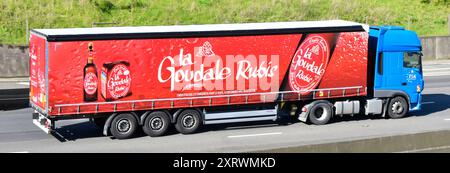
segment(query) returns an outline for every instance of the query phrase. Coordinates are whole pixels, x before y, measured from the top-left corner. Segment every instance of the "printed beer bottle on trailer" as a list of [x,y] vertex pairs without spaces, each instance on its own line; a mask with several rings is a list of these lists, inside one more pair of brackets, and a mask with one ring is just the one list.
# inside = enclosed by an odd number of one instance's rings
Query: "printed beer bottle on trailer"
[[324,74],[330,58],[334,49],[338,35],[338,33],[323,33],[319,34],[309,34],[302,36],[304,37],[301,41],[297,50],[292,58],[291,63],[286,75],[284,77],[281,88],[285,91],[297,91],[302,95],[306,95],[310,94],[312,90],[316,89],[322,78]]
[[93,43],[89,43],[88,50],[89,48],[89,55],[87,61],[87,63],[84,68],[84,90],[83,88],[84,94],[84,101],[89,102],[93,101],[97,101],[98,86],[98,82],[97,69],[94,63],[93,50]]

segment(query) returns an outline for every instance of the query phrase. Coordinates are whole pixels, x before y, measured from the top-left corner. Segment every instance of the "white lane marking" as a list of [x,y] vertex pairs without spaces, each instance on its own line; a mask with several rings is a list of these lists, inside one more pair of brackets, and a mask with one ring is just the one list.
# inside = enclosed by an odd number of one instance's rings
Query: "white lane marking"
[[12,153],[30,153],[27,151],[18,151],[16,152],[9,152]]
[[450,75],[450,71],[434,71],[430,72],[424,71],[423,74],[423,76],[439,76]]
[[443,119],[446,121],[450,121],[450,118],[446,118],[448,119]]
[[436,102],[423,102],[422,105],[429,104],[434,104]]
[[29,85],[29,82],[18,82],[15,84],[24,85]]
[[233,138],[248,137],[262,136],[273,135],[280,135],[283,133],[281,132],[274,132],[272,133],[267,133],[255,134],[239,135],[228,136],[228,138]]
[[424,72],[429,71],[437,71],[441,70],[445,71],[446,70],[450,70],[450,68],[424,68],[423,70]]

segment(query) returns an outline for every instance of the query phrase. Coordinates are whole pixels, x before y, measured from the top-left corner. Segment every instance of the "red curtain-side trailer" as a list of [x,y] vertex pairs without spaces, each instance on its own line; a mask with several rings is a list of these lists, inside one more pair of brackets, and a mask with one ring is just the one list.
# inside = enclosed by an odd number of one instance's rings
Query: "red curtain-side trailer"
[[[140,27],[80,28],[60,29],[35,29],[30,32],[30,103],[35,110],[34,122],[48,132],[53,128],[55,120],[89,117],[104,128],[105,135],[109,132],[118,138],[129,138],[140,125],[149,136],[161,136],[172,123],[182,133],[193,133],[203,124],[266,120],[277,120],[285,111],[289,115],[296,107],[298,112],[305,105],[314,101],[327,100],[331,103],[338,99],[363,97],[367,95],[368,33],[364,25],[352,22],[334,20],[332,21],[261,23]],[[320,117],[314,122],[322,123]]]

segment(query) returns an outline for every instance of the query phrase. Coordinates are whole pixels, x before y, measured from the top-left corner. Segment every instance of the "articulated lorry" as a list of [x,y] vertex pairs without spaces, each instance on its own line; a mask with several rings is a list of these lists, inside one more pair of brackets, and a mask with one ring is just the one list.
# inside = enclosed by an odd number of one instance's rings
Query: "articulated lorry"
[[101,127],[104,135],[111,135],[119,139],[131,138],[140,127],[148,136],[163,136],[172,125],[182,134],[196,133],[201,126],[213,124],[271,120],[279,122],[298,119],[304,122],[319,125],[326,124],[333,116],[380,116],[394,118],[404,117],[406,113],[421,109],[421,93],[424,87],[421,64],[421,44],[417,34],[401,27],[391,26],[370,27],[364,24],[339,20],[324,21],[196,25],[49,29],[33,29],[30,34],[30,105],[34,109],[33,123],[49,134],[54,130],[56,121],[79,118],[88,118]]

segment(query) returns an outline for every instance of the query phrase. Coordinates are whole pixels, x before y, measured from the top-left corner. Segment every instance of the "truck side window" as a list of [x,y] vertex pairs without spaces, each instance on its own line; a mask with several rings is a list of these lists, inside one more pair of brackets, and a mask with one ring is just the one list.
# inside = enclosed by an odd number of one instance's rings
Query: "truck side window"
[[377,70],[378,74],[383,75],[383,54],[381,53],[379,53],[379,58]]
[[404,55],[403,63],[403,67],[408,68],[416,68],[420,69],[420,58],[421,54],[417,52],[405,52]]

